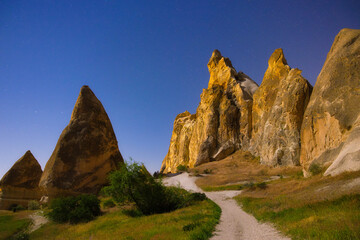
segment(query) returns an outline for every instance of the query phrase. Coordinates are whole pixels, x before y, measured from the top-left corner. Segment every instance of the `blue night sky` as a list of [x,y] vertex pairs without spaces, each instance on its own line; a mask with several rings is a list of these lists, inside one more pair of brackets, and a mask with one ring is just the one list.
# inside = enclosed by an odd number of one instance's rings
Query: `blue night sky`
[[187,110],[194,113],[198,105],[202,89],[207,87],[209,76],[206,64],[214,49],[219,49],[223,55],[230,58],[237,71],[243,71],[260,84],[267,65],[267,61],[274,49],[282,47],[289,65],[303,70],[303,76],[314,84],[336,34],[343,28],[360,28],[360,1],[225,1],[54,1],[0,1],[0,177],[29,149],[44,168],[62,131],[68,123],[81,86],[89,85],[106,109],[114,128],[122,155],[128,160],[130,156],[137,161],[144,162],[150,171],[158,170],[168,150],[174,118],[177,114]]

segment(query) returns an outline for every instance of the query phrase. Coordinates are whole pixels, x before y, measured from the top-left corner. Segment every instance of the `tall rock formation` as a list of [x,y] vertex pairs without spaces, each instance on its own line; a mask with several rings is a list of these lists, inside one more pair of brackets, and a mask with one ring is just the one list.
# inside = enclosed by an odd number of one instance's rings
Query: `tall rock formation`
[[303,165],[305,175],[309,175],[308,169],[311,165],[330,166],[326,171],[324,175],[335,175],[345,171],[353,171],[360,170],[360,60],[360,30],[342,29],[336,37],[321,71],[318,77],[309,103],[304,116],[301,132],[301,164]]
[[38,162],[30,151],[27,151],[10,169],[3,177],[0,182],[1,195],[0,196],[0,209],[9,209],[13,204],[21,205],[27,207],[28,202],[31,200],[39,200],[41,196],[38,186],[42,173],[42,169]]
[[214,160],[219,160],[231,154],[236,150],[242,147],[248,147],[251,136],[251,123],[252,95],[258,87],[257,84],[242,72],[237,73],[228,58],[224,58],[218,50],[215,50],[212,55],[209,61],[208,66],[210,77],[208,88],[203,90],[201,97],[201,101],[198,107],[195,115],[185,112],[177,116],[175,120],[173,132],[168,153],[163,161],[161,172],[176,172],[176,167],[180,165],[191,167]]
[[123,159],[119,151],[116,138],[110,121],[101,103],[88,86],[83,86],[80,91],[78,98],[72,113],[71,119],[67,127],[63,131],[50,158],[47,163],[40,181],[40,187],[50,198],[63,195],[71,195],[81,193],[97,193],[108,181],[107,177],[108,173],[116,169]]
[[287,63],[282,49],[276,49],[268,61],[268,68],[265,73],[263,81],[259,88],[255,93],[253,97],[252,126],[253,125],[250,151],[255,155],[260,157],[261,163],[272,166],[281,165],[299,165],[300,153],[300,130],[304,112],[310,98],[312,87],[306,79],[302,77],[299,69],[291,69]]

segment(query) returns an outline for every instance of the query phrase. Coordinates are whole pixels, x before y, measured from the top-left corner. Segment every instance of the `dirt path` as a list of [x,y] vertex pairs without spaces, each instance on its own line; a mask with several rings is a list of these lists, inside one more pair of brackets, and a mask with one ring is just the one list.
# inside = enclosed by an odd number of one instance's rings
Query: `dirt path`
[[48,221],[48,219],[43,216],[42,215],[42,211],[37,211],[29,216],[32,221],[32,225],[30,226],[29,233],[33,232],[40,228],[42,225],[47,223]]
[[[253,216],[248,214],[241,209],[233,198],[234,196],[238,195],[242,191],[220,191],[218,192],[206,192],[207,196],[221,207],[222,212],[220,222],[216,227],[215,233],[211,240],[218,240],[220,239],[225,240],[239,239],[244,240],[281,240],[290,239],[280,235],[272,226],[266,223],[259,223]],[[179,185],[185,189],[198,192],[203,192],[195,183],[196,177],[190,177],[188,173],[184,173],[170,178],[166,178],[163,182],[167,185],[172,185],[176,186]]]

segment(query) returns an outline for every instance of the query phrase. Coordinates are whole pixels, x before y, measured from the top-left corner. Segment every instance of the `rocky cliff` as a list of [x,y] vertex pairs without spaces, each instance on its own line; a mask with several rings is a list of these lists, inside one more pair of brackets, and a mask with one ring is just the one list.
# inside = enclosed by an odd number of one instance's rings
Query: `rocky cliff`
[[301,75],[301,71],[288,65],[282,49],[276,49],[268,61],[268,67],[260,87],[242,72],[236,72],[229,59],[222,57],[219,51],[215,50],[208,64],[210,75],[208,88],[203,90],[200,103],[194,116],[187,112],[178,116],[174,123],[174,128],[168,153],[164,160],[161,168],[162,172],[175,172],[178,165],[185,165],[191,167],[210,161],[219,160],[229,155],[238,149],[248,150],[254,155],[260,157],[261,163],[273,166],[303,165],[304,173],[307,177],[312,166],[321,167],[328,167],[324,175],[335,175],[345,171],[355,171],[360,170],[360,108],[358,104],[360,100],[360,30],[343,29],[336,37],[322,70],[313,89],[307,80]]
[[42,169],[38,162],[30,151],[27,151],[10,169],[3,177],[0,182],[0,209],[8,209],[12,205],[17,204],[26,207],[29,200],[39,200],[41,196],[38,186],[42,173]]
[[177,166],[182,165],[189,167],[193,167],[200,164],[214,160],[220,160],[242,147],[248,146],[251,138],[252,96],[258,87],[257,84],[242,72],[237,73],[228,58],[224,58],[218,50],[215,50],[212,55],[209,61],[208,66],[210,77],[208,88],[203,90],[200,103],[198,107],[195,115],[185,112],[177,116],[174,122],[173,132],[168,153],[162,162],[161,172],[176,172]]
[[309,175],[309,168],[314,165],[329,167],[324,174],[335,175],[345,171],[353,171],[360,170],[360,108],[359,104],[360,100],[360,30],[342,29],[336,37],[317,80],[309,103],[304,116],[301,132],[301,164],[303,165],[305,175]]
[[265,74],[262,82],[259,88],[255,93],[253,97],[252,122],[252,136],[250,150],[254,156],[260,156],[261,163],[273,166],[280,165],[299,165],[300,151],[300,130],[304,112],[310,98],[312,87],[307,80],[302,77],[300,69],[291,69],[287,63],[282,49],[276,49],[268,61],[268,68]]
[[88,86],[83,86],[80,91],[78,98],[72,113],[71,119],[67,127],[63,131],[50,158],[47,163],[40,181],[40,186],[43,192],[50,197],[54,197],[62,195],[69,195],[81,193],[97,193],[103,185],[107,183],[107,174],[116,169],[123,159],[119,151],[116,138],[110,121],[101,103]]

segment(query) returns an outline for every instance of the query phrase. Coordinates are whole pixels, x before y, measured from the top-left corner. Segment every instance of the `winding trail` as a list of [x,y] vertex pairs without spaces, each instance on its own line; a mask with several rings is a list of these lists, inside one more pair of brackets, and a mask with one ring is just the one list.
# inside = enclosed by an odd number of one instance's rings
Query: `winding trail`
[[37,211],[29,216],[32,221],[32,224],[29,230],[29,233],[33,232],[40,228],[40,227],[48,222],[48,219],[43,216],[42,213],[44,212],[40,211]]
[[[211,240],[263,240],[289,240],[289,238],[283,236],[269,224],[265,223],[260,223],[251,215],[242,210],[233,198],[235,196],[241,193],[241,191],[219,191],[217,192],[205,192],[208,198],[209,198],[219,205],[222,211],[220,222],[216,227],[215,233]],[[164,184],[176,186],[180,185],[184,189],[197,192],[203,192],[195,183],[196,177],[190,177],[188,173],[182,173],[182,174],[164,179]]]

